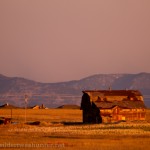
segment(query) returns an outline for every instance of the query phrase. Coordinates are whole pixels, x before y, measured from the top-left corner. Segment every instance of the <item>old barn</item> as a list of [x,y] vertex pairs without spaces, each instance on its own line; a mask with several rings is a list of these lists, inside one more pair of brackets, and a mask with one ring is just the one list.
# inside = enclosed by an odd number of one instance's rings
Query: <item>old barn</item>
[[83,94],[81,104],[81,108],[83,111],[83,123],[96,123],[107,122],[126,121],[141,120],[145,120],[145,117],[146,111],[142,94],[137,90],[85,90],[87,91],[83,91]]

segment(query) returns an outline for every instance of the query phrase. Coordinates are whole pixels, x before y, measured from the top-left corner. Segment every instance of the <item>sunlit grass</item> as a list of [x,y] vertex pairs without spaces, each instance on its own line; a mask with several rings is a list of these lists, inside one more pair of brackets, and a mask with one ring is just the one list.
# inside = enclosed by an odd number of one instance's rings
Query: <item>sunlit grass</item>
[[[41,121],[58,122],[82,122],[82,111],[80,110],[64,109],[36,109],[38,110],[31,109],[27,109],[26,112],[26,120],[29,121],[37,121],[37,120]],[[7,109],[0,109],[0,116],[6,117],[10,117],[11,119],[11,110],[12,112],[12,121],[18,121],[23,122],[25,119],[25,109],[11,109],[13,110]]]
[[[145,121],[141,121],[114,123],[108,124],[104,123],[100,124],[82,124],[82,110],[60,109],[35,110],[29,109],[26,112],[26,117],[27,122],[40,121],[40,125],[34,126],[24,124],[25,118],[25,109],[13,109],[12,114],[13,122],[19,122],[16,124],[0,125],[1,134],[0,139],[0,144],[3,143],[38,143],[36,144],[42,143],[46,144],[49,143],[53,145],[57,145],[62,144],[65,146],[59,149],[68,149],[77,150],[84,149],[89,150],[93,149],[108,150],[117,150],[115,149],[127,150],[125,149],[132,150],[136,149],[141,150],[146,149],[150,149],[149,142],[150,144],[150,110],[147,110],[146,119]],[[0,116],[7,117],[11,117],[11,110],[0,109]],[[49,148],[38,148],[41,149],[52,149],[56,150],[59,147],[53,147]],[[10,148],[12,150],[14,150],[17,148]],[[29,150],[36,148],[28,148]],[[8,148],[4,148],[8,150]]]

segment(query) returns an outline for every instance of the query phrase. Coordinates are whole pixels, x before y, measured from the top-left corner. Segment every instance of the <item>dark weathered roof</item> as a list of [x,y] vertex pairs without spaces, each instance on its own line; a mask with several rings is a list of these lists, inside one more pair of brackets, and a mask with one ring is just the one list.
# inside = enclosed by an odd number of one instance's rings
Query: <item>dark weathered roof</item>
[[83,93],[87,93],[88,94],[89,93],[95,95],[97,94],[98,95],[104,94],[102,95],[106,96],[130,96],[128,95],[133,96],[131,95],[136,96],[142,96],[141,92],[137,90],[87,90],[83,91]]
[[[141,92],[137,90],[87,90],[82,92],[88,94],[92,102],[93,101],[96,105],[97,107],[101,108],[105,108],[105,109],[109,108],[113,108],[114,106],[118,106],[124,108],[145,108],[144,102],[142,96]],[[136,97],[136,98],[131,100],[129,97]],[[123,99],[119,97],[122,96],[126,98],[123,98]],[[111,100],[107,100],[109,99],[110,96],[111,98]],[[102,98],[104,100],[101,100],[101,96]],[[117,98],[118,96],[119,98]],[[100,101],[99,99],[100,97]]]
[[71,105],[67,104],[69,105],[63,105],[56,108],[65,109],[80,109],[80,106],[76,105]]

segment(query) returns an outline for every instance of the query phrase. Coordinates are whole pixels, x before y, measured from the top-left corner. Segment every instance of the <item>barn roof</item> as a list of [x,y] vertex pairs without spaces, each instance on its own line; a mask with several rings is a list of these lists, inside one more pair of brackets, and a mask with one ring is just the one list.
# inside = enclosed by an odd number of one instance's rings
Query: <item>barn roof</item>
[[141,92],[137,90],[86,90],[82,92],[84,93],[91,94],[97,96],[95,95],[99,96],[97,95],[111,96],[130,96],[128,95],[133,96],[142,96]]
[[[113,106],[118,106],[124,108],[145,108],[144,101],[143,102],[143,97],[140,91],[136,90],[87,90],[82,92],[85,93],[89,95],[91,101],[93,101],[96,105],[97,107],[106,109],[111,108],[115,107]],[[135,98],[131,100],[130,97],[131,97]],[[109,99],[111,96],[111,100]],[[123,97],[125,98],[120,98]]]

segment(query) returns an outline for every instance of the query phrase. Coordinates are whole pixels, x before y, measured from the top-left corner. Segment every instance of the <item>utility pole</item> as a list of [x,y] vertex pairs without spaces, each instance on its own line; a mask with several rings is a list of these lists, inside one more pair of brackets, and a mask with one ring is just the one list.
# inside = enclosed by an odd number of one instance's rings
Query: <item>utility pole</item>
[[11,121],[12,119],[12,107],[11,109]]
[[25,94],[25,100],[24,98],[25,102],[25,124],[26,122],[26,112],[28,100],[28,95]]

